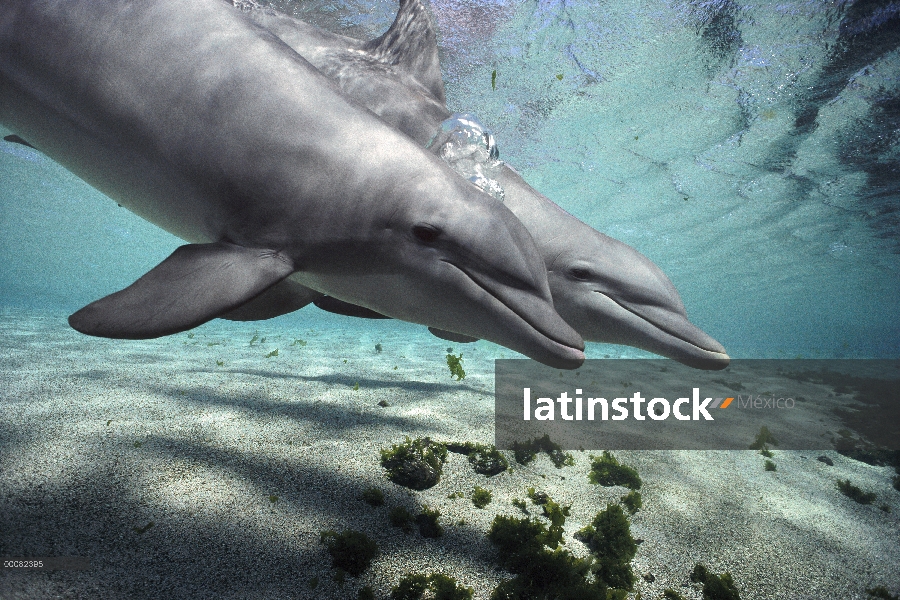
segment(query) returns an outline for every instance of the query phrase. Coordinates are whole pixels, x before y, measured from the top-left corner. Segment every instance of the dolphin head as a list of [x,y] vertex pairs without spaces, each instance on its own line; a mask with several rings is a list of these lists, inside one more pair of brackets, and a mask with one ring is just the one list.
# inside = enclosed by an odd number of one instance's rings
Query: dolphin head
[[722,345],[689,321],[682,301],[672,282],[653,262],[633,248],[582,224],[572,228],[565,240],[561,240],[548,265],[548,275],[556,309],[586,340],[634,346],[673,359],[695,368],[714,370],[725,368],[731,361]]
[[355,258],[362,268],[342,265],[331,274],[320,274],[316,287],[339,299],[362,306],[391,317],[494,342],[556,368],[577,368],[584,361],[584,342],[577,332],[554,310],[544,262],[529,233],[509,209],[460,177],[444,175],[404,182],[402,192],[395,193],[390,211],[381,211],[385,219],[370,224],[366,254]]

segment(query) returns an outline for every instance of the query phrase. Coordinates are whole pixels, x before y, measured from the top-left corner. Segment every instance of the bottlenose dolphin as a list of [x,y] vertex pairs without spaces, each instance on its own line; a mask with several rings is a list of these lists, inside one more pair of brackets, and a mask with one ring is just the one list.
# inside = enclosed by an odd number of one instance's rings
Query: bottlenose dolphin
[[114,338],[149,338],[180,332],[234,311],[262,294],[274,299],[274,315],[321,292],[392,317],[489,339],[554,367],[575,368],[584,361],[582,339],[553,309],[543,260],[526,229],[508,209],[460,178],[440,160],[343,95],[335,85],[278,38],[220,0],[47,0],[5,2],[0,11],[0,123],[122,205],[188,242],[129,287],[97,301],[70,315],[70,326],[83,333]]
[[[530,187],[515,170],[505,164],[496,177],[505,192],[504,202],[530,231],[545,261],[555,309],[587,341],[614,343],[641,348],[698,368],[722,369],[730,362],[723,346],[689,321],[679,293],[659,267],[635,249],[588,226]],[[247,11],[251,19],[267,28],[340,86],[341,91],[423,146],[429,143],[450,113],[446,106],[435,34],[429,15],[419,0],[400,0],[400,8],[392,26],[379,38],[366,42],[328,32],[277,11],[259,8]],[[343,314],[375,318],[379,315],[327,298],[313,298],[318,307]],[[442,331],[432,327],[434,335],[461,342],[473,340],[457,331]]]

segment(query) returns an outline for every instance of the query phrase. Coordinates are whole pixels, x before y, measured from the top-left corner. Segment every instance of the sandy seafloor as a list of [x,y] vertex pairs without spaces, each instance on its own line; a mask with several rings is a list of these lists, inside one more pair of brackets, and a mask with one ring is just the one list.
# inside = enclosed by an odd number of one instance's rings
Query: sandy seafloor
[[[493,358],[515,355],[487,342],[453,348],[464,353],[465,380],[453,381],[444,360],[449,343],[428,335],[423,328],[395,322],[359,322],[305,311],[276,321],[240,324],[216,321],[188,333],[145,342],[91,339],[68,328],[63,314],[4,309],[0,323],[0,556],[87,556],[92,567],[86,571],[0,572],[0,598],[352,598],[367,583],[383,598],[405,572],[443,572],[474,588],[482,600],[507,574],[498,569],[486,533],[495,514],[521,515],[510,503],[532,485],[573,508],[566,524],[566,547],[581,555],[586,549],[570,536],[628,490],[588,484],[589,452],[575,452],[575,466],[556,469],[546,457],[489,479],[474,472],[464,457],[450,452],[442,480],[434,488],[415,493],[386,480],[378,451],[413,435],[445,441],[493,442]],[[668,586],[692,600],[703,596],[687,576],[698,561],[717,573],[730,571],[744,599],[867,599],[865,588],[883,584],[895,595],[900,589],[900,494],[891,487],[892,469],[866,465],[832,452],[775,451],[776,472],[765,472],[760,454],[749,451],[621,451],[616,457],[639,470],[644,507],[631,518],[632,535],[643,540],[632,563],[642,598],[657,600]],[[338,585],[320,531],[361,529],[377,541],[383,553],[362,576]],[[425,504],[440,510],[445,536],[430,540],[389,526],[388,509],[400,504],[415,512]],[[859,505],[839,493],[834,483],[842,477],[879,496],[874,505]],[[484,510],[475,509],[468,496],[476,483],[492,491],[494,501]],[[373,509],[359,498],[369,485],[384,490],[386,505]],[[834,467],[815,460],[819,453],[832,457]],[[447,499],[460,490],[466,499]]]

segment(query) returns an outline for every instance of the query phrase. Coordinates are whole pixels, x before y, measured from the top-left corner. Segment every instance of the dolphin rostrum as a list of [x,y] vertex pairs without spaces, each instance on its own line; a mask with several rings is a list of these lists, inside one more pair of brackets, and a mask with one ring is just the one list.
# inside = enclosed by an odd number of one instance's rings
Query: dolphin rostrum
[[[554,305],[559,314],[588,341],[622,344],[641,348],[702,369],[722,369],[730,360],[721,344],[690,322],[681,299],[672,282],[653,262],[633,248],[584,224],[528,185],[514,170],[504,164],[495,178],[504,190],[504,201],[531,233],[546,263]],[[445,104],[435,33],[430,18],[419,0],[400,0],[400,11],[387,33],[369,43],[334,34],[270,9],[249,10],[250,17],[268,29],[340,86],[341,91],[423,146],[430,142],[450,114]],[[360,310],[339,301],[315,298],[315,303],[326,310],[360,316],[377,317],[369,311]],[[432,330],[436,335],[457,341],[473,341],[463,336]]]
[[[491,340],[555,367],[575,368],[584,360],[582,339],[553,309],[544,263],[528,232],[510,210],[462,179],[436,157],[345,96],[336,85],[274,35],[220,0],[24,0],[4,2],[0,11],[0,123],[130,210],[189,242],[127,288],[84,307],[69,317],[71,326],[86,334],[115,338],[149,338],[180,332],[234,311],[263,294],[273,298],[272,314],[304,303],[317,292],[397,318]],[[307,288],[306,299],[291,296]]]

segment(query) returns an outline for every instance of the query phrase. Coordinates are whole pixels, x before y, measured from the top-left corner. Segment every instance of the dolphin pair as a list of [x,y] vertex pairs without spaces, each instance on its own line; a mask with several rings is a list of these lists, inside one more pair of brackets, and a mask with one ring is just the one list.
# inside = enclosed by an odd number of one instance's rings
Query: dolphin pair
[[70,315],[70,326],[86,334],[115,338],[151,338],[184,331],[216,317],[257,318],[288,312],[321,293],[396,318],[497,342],[556,368],[576,368],[584,361],[582,338],[553,309],[544,260],[524,226],[508,208],[465,181],[434,155],[357,103],[281,39],[220,0],[7,0],[0,2],[0,122],[96,188],[144,218],[189,242],[131,285]]
[[[504,164],[496,176],[504,191],[504,201],[530,232],[545,262],[555,309],[585,340],[630,345],[654,352],[697,368],[721,369],[730,363],[724,347],[688,320],[685,308],[674,285],[656,265],[634,249],[585,225],[529,186],[516,172]],[[273,10],[258,8],[248,11],[249,17],[270,31],[339,85],[343,94],[374,112],[384,121],[425,147],[451,113],[446,107],[434,28],[420,0],[400,0],[400,9],[392,26],[380,37],[367,43],[328,32]],[[316,304],[329,311],[366,316],[378,316],[332,300],[316,298]],[[466,337],[431,329],[434,334],[456,341],[472,341]]]

